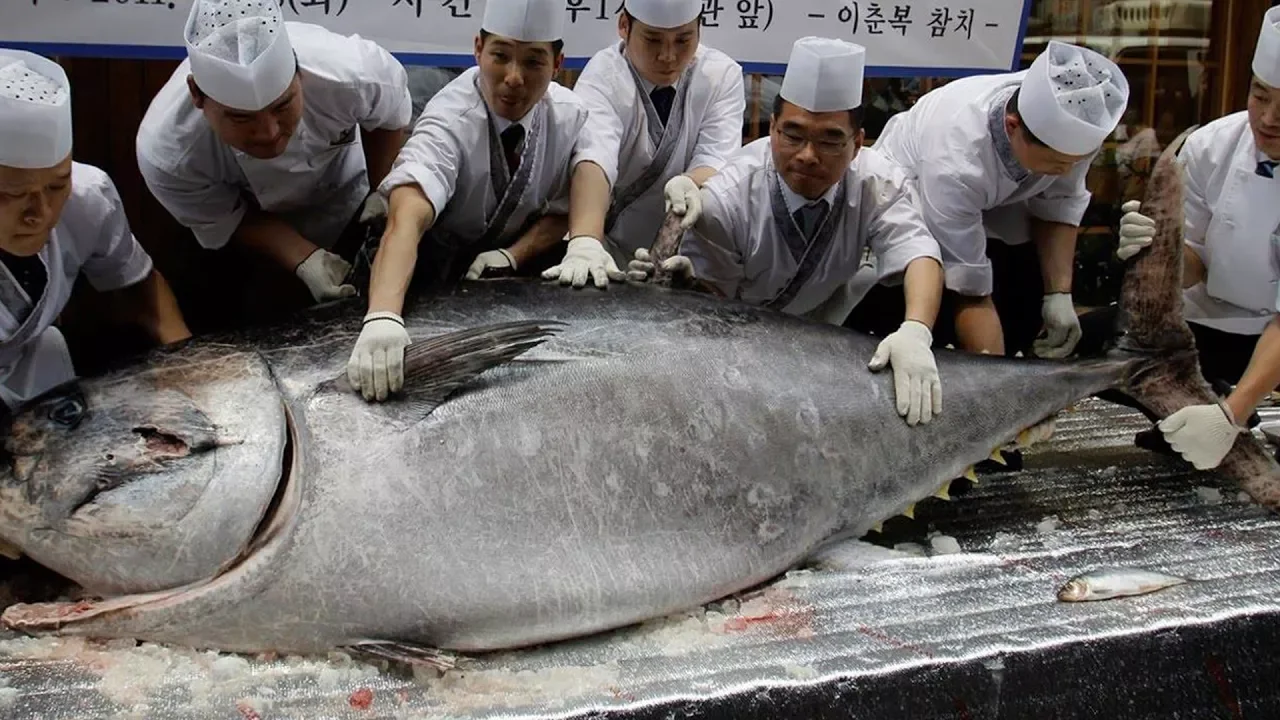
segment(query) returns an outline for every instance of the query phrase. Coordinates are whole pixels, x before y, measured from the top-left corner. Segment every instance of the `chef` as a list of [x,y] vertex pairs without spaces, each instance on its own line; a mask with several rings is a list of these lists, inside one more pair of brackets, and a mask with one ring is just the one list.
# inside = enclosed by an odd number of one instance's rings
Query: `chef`
[[618,264],[625,265],[639,248],[650,248],[668,211],[681,215],[686,229],[696,221],[701,209],[699,188],[720,168],[727,156],[742,145],[742,127],[746,104],[742,67],[728,55],[700,43],[701,0],[626,0],[618,20],[619,41],[593,55],[573,87],[590,108],[587,129],[598,140],[592,153],[578,158],[595,164],[583,178],[583,194],[593,201],[589,209],[592,234],[607,239],[605,244]]
[[121,293],[132,306],[135,322],[162,345],[191,336],[174,295],[130,230],[122,202],[112,181],[101,169],[72,161],[72,115],[69,81],[59,64],[28,52],[0,49],[0,398],[9,411],[76,376],[65,339],[53,323],[65,307],[81,272],[96,291]]
[[[583,132],[588,111],[580,97],[552,80],[563,64],[563,0],[507,0],[486,4],[481,29],[474,42],[477,63],[431,98],[379,191],[389,198],[388,223],[374,255],[367,316],[348,363],[348,381],[368,400],[382,400],[401,389],[403,381],[403,350],[410,341],[400,314],[410,281],[432,285],[514,272],[545,252],[563,252],[571,190],[571,164],[577,154],[594,154],[589,133]],[[582,280],[595,269],[625,279],[595,238],[587,237],[601,254],[583,256],[582,242],[570,242],[562,265],[580,265]]]
[[[897,409],[910,425],[927,423],[941,411],[941,389],[930,336],[942,293],[941,253],[921,214],[915,188],[906,171],[874,150],[862,148],[861,112],[865,48],[840,40],[807,36],[794,44],[779,95],[774,104],[770,134],[741,148],[702,188],[702,213],[682,242],[680,254],[664,261],[664,269],[685,276],[725,297],[813,317],[854,278],[867,248],[875,257],[879,281],[903,286],[905,313],[898,329],[883,339],[869,364],[874,371],[892,365]],[[654,268],[643,249],[630,264],[629,277],[645,279]]]
[[[1024,72],[960,78],[926,94],[908,111],[892,116],[874,147],[909,168],[918,181],[926,222],[943,250],[946,290],[939,319],[938,343],[954,342],[965,350],[1009,355],[1031,351],[1048,358],[1070,355],[1081,334],[1072,299],[1073,260],[1078,227],[1091,199],[1085,180],[1092,160],[1119,122],[1127,106],[1129,85],[1118,67],[1102,55],[1083,47],[1052,41]],[[1043,324],[1047,337],[1036,341]]]
[[316,25],[283,22],[279,0],[195,0],[183,32],[188,56],[153,100],[137,133],[136,152],[141,173],[154,196],[206,249],[217,250],[233,242],[300,278],[316,302],[353,295],[357,289],[344,282],[364,230],[360,222],[386,213],[383,198],[369,192],[388,172],[412,119],[406,72],[399,62],[376,43],[353,36],[341,36]]
[[[1165,443],[1200,470],[1217,467],[1246,427],[1259,402],[1280,384],[1280,178],[1275,170],[1280,163],[1280,6],[1267,10],[1252,61],[1253,74],[1246,109],[1215,120],[1189,134],[1177,155],[1184,171],[1185,246],[1183,276],[1184,316],[1195,337],[1202,373],[1224,396],[1221,402],[1184,408],[1157,424]],[[1154,221],[1142,213],[1138,202],[1124,205],[1118,255],[1126,260],[1151,243],[1155,230]],[[1158,450],[1151,442],[1154,431],[1148,431],[1137,443]]]

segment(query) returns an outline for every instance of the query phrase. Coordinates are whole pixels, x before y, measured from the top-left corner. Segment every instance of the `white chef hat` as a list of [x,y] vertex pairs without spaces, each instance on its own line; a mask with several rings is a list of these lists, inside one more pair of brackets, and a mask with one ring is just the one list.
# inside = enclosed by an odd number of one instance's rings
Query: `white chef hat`
[[1018,100],[1018,110],[1027,128],[1050,148],[1067,155],[1086,155],[1097,150],[1117,126],[1127,106],[1129,87],[1127,79],[1116,64],[1095,51],[1054,40],[1033,62],[1022,82]]
[[71,152],[73,135],[70,91],[68,79],[63,69],[55,62],[26,51],[0,49],[0,166],[25,169],[42,169],[54,167],[66,159]]
[[553,42],[562,39],[565,10],[563,0],[487,0],[482,25],[482,30],[519,42]]
[[785,100],[811,112],[830,112],[858,108],[862,101],[866,48],[843,40],[810,36],[801,38],[794,43],[779,94]]
[[626,0],[624,8],[636,19],[650,26],[669,29],[683,26],[698,18],[702,10],[702,0]]
[[185,28],[185,38],[192,74],[201,90],[219,103],[239,110],[254,111],[263,109],[279,98],[288,89],[296,70],[296,59],[284,23],[278,0],[195,0]]
[[1280,88],[1280,6],[1272,7],[1265,13],[1256,46],[1252,62],[1252,69],[1255,75],[1264,83],[1273,88]]

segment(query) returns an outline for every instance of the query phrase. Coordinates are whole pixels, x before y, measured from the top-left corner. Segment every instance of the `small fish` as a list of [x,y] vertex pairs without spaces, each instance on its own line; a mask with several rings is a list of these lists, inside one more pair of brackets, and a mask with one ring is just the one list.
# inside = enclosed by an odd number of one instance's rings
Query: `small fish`
[[1100,568],[1077,576],[1068,581],[1058,592],[1057,598],[1063,602],[1078,602],[1104,600],[1120,597],[1141,595],[1189,582],[1188,579],[1136,568],[1115,568]]

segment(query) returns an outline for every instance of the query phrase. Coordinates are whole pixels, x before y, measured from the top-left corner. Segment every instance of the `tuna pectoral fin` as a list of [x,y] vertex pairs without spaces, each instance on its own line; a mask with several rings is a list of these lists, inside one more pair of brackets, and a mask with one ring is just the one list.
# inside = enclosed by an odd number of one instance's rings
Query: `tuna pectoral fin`
[[[1121,391],[1137,402],[1153,417],[1162,419],[1189,405],[1217,403],[1218,398],[1200,372],[1195,340],[1182,315],[1183,188],[1176,143],[1165,150],[1151,174],[1142,212],[1155,222],[1155,235],[1150,246],[1139,253],[1125,271],[1116,330],[1118,337],[1113,354],[1132,360],[1132,370]],[[1216,471],[1240,484],[1258,503],[1280,513],[1280,467],[1252,434],[1242,434]]]
[[342,650],[353,656],[373,660],[384,660],[416,666],[435,668],[443,673],[455,668],[460,660],[458,656],[433,648],[398,642],[370,641],[349,646],[344,646]]
[[510,361],[543,342],[554,333],[556,327],[564,324],[554,321],[519,321],[484,326],[450,333],[412,343],[405,349],[403,393],[407,402],[411,403],[418,418],[427,415],[459,388],[482,373]]

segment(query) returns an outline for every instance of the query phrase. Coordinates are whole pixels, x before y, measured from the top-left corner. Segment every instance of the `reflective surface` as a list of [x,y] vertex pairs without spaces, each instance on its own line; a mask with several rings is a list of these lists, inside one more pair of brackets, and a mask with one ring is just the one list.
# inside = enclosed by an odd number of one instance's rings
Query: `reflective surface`
[[[987,475],[951,502],[931,501],[918,506],[915,521],[898,517],[874,540],[904,553],[855,554],[848,570],[802,570],[728,604],[588,640],[526,652],[475,658],[443,677],[400,669],[384,670],[343,659],[250,659],[122,643],[109,647],[77,640],[11,639],[0,640],[0,717],[324,718],[727,717],[1093,718],[1241,718],[1277,716],[1276,660],[1280,521],[1209,475],[1131,447],[1131,437],[1145,423],[1130,411],[1090,400],[1059,420],[1056,437],[1028,456],[1022,472]],[[1071,604],[1056,601],[1057,588],[1080,572],[1106,565],[1140,567],[1192,578],[1194,582],[1139,597]],[[1280,411],[1267,407],[1263,421],[1280,419]]]

